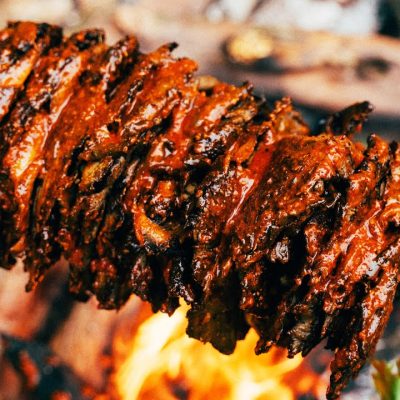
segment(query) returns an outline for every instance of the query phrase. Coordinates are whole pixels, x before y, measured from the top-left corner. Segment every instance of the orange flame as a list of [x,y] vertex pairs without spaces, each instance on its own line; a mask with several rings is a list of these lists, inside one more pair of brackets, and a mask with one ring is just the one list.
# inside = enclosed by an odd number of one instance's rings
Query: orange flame
[[303,360],[300,356],[290,359],[286,358],[286,351],[277,348],[266,354],[257,357],[253,351],[258,337],[254,331],[250,331],[245,340],[239,342],[234,353],[230,356],[222,355],[209,344],[204,345],[198,341],[188,338],[185,332],[187,323],[185,307],[180,307],[172,317],[159,313],[151,316],[140,325],[128,347],[121,337],[116,337],[115,348],[117,353],[124,354],[115,374],[115,386],[121,400],[171,400],[184,398],[190,400],[217,399],[242,400],[295,399],[299,394],[312,393],[318,397],[323,393],[325,383]]

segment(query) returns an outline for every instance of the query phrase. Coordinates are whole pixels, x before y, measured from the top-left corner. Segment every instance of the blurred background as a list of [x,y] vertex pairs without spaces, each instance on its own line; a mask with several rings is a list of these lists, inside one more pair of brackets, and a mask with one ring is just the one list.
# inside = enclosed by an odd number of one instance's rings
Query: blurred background
[[[144,51],[153,49],[166,42],[177,42],[179,46],[175,53],[195,59],[199,65],[199,74],[212,81],[211,77],[237,84],[247,81],[253,82],[255,92],[273,102],[282,96],[291,96],[313,127],[328,114],[358,101],[369,100],[376,108],[365,128],[366,133],[376,132],[390,140],[400,140],[400,0],[91,0],[0,0],[0,26],[11,20],[34,20],[62,25],[67,33],[90,27],[104,28],[110,43],[127,34],[136,34]],[[229,390],[238,389],[238,398],[213,386],[209,398],[202,392],[191,394],[190,379],[186,377],[183,384],[170,372],[162,378],[165,384],[160,392],[160,368],[156,372],[144,362],[161,358],[161,347],[144,347],[138,326],[145,320],[151,321],[141,330],[141,335],[151,337],[152,331],[165,333],[166,321],[154,322],[148,309],[133,298],[120,313],[97,311],[95,302],[77,303],[67,294],[65,266],[61,265],[45,279],[41,289],[29,294],[24,293],[26,278],[20,265],[13,273],[0,270],[0,400],[28,399],[51,400],[90,399],[163,399],[258,399],[295,398],[307,399],[322,398],[327,376],[327,354],[321,349],[314,353],[307,365],[298,360],[290,365],[281,353],[275,353],[256,365],[257,361],[247,365],[247,374],[258,374],[251,387],[254,395],[241,397],[237,379],[248,353],[245,349],[235,368],[224,364],[224,372],[232,371]],[[176,348],[185,347],[197,363],[200,354],[208,354],[214,366],[206,365],[216,377],[220,373],[212,368],[225,362],[210,351],[205,353],[186,341],[182,319],[165,339],[164,348],[176,357]],[[395,311],[385,336],[378,346],[377,357],[389,361],[400,356],[400,316]],[[372,368],[368,366],[346,392],[344,399],[379,399],[372,380]],[[119,367],[118,354],[127,354],[126,344],[132,345],[132,337],[138,339],[139,355],[134,356],[133,374],[126,377]],[[124,397],[114,391],[121,376],[129,382],[140,379],[134,397],[129,386]],[[137,365],[154,377],[144,392],[140,385],[149,377],[140,375]]]

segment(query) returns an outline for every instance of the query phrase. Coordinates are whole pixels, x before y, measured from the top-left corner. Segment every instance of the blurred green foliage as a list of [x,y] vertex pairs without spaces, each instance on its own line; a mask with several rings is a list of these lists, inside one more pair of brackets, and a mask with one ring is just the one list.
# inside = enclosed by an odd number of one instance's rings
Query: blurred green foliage
[[373,376],[374,383],[381,400],[400,400],[400,358],[395,365],[388,364],[387,362],[379,360],[374,360],[372,363],[375,369]]

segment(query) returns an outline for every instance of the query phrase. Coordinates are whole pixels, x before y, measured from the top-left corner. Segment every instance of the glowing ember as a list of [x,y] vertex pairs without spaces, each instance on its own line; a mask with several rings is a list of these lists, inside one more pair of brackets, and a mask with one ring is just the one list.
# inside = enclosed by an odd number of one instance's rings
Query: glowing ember
[[147,399],[171,400],[176,399],[184,399],[193,400],[222,398],[235,400],[294,399],[300,394],[311,393],[318,397],[322,395],[325,389],[326,382],[309,367],[300,356],[293,359],[286,359],[286,351],[274,348],[269,354],[256,356],[253,349],[257,340],[256,332],[250,331],[245,340],[238,343],[235,353],[229,356],[222,355],[208,344],[204,345],[198,341],[188,338],[185,332],[187,321],[185,317],[187,309],[181,306],[172,317],[158,313],[147,318],[138,328],[128,347],[121,337],[117,337],[115,347],[116,353],[123,354],[121,362],[116,368],[115,381],[116,388],[122,400]]

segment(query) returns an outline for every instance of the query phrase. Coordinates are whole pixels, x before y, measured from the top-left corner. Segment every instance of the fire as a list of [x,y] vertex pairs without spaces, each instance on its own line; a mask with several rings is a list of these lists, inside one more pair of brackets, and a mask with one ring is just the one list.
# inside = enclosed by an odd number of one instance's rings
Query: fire
[[321,396],[325,388],[325,381],[303,361],[301,355],[290,360],[286,356],[286,350],[274,349],[268,354],[256,356],[253,351],[258,337],[254,331],[250,331],[245,340],[239,342],[234,353],[230,356],[222,355],[209,344],[205,345],[188,337],[185,332],[187,321],[185,316],[187,309],[181,306],[172,317],[159,313],[149,317],[137,327],[134,337],[127,345],[122,338],[117,336],[115,344],[115,352],[120,355],[121,361],[116,367],[115,386],[121,400],[163,400],[186,399],[190,400],[217,399],[241,400],[294,399],[300,394],[311,393],[317,397]]

